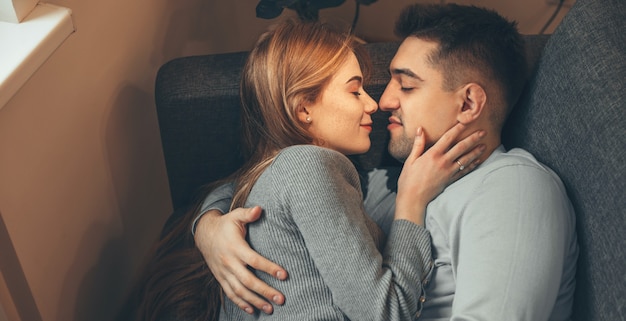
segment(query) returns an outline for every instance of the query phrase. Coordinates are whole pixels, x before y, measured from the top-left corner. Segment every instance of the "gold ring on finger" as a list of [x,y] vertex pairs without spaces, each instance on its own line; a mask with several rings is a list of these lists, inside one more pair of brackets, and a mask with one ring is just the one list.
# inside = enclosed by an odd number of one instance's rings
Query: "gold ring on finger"
[[459,172],[464,170],[465,168],[465,166],[458,160],[456,160],[456,162],[459,166],[458,172],[459,170]]

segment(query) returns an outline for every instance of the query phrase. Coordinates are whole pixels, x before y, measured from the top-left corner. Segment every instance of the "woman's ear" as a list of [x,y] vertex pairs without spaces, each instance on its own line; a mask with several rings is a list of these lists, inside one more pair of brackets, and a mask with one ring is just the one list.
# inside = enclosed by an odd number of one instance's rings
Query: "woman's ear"
[[300,106],[298,109],[297,116],[299,121],[306,124],[310,124],[312,121],[310,113],[306,106]]
[[458,121],[466,125],[471,123],[478,119],[483,112],[486,103],[487,97],[486,93],[482,86],[475,83],[468,83],[459,90],[459,94],[462,101],[462,105],[457,117]]

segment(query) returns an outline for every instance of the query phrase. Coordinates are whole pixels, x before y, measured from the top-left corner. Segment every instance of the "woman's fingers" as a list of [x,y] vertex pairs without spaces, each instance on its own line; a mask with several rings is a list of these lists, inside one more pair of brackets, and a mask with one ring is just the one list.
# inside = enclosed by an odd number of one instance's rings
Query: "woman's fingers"
[[406,162],[409,162],[414,160],[421,156],[424,151],[425,147],[425,136],[423,135],[423,131],[422,127],[419,127],[416,132],[416,134],[411,152],[407,158]]
[[474,170],[480,163],[480,156],[485,152],[485,144],[480,144],[480,140],[484,137],[485,133],[484,131],[477,131],[454,145],[448,152],[448,159],[452,160],[452,165],[451,165],[453,173],[452,178],[454,182]]
[[455,181],[474,170],[479,163],[480,157],[485,152],[485,145],[480,143],[481,139],[485,136],[485,130],[480,130],[476,131],[463,139],[459,140],[459,136],[465,131],[466,126],[460,123],[457,123],[440,137],[441,138],[430,148],[429,152],[434,157],[440,160],[442,168],[449,168],[451,175],[452,181]]
[[[460,141],[453,145],[451,142],[448,146],[449,150],[447,153],[450,159],[458,160],[465,155],[469,155],[476,156],[476,153],[471,153],[476,151],[476,147],[479,145],[480,141],[485,135],[485,131],[481,130],[478,130]],[[474,159],[471,157],[466,157],[465,160],[467,162],[462,164],[468,164]],[[480,153],[477,154],[480,155]]]
[[485,145],[480,144],[476,146],[468,153],[462,156],[455,161],[453,167],[456,165],[455,173],[453,175],[453,179],[457,180],[462,177],[474,170],[480,163],[480,156],[484,153],[485,149]]
[[461,123],[458,123],[444,133],[440,138],[430,149],[437,153],[446,154],[453,146],[457,140],[459,136],[465,129],[465,125]]

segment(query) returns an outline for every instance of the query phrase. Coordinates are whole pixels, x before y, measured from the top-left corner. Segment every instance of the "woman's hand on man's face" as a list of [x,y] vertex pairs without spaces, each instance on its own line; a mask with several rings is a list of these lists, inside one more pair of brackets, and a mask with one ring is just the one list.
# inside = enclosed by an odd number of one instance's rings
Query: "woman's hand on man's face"
[[479,165],[480,156],[485,152],[485,145],[479,142],[485,135],[485,131],[477,131],[459,141],[459,137],[465,128],[462,124],[458,123],[446,132],[432,147],[425,151],[426,135],[422,128],[418,128],[411,152],[405,161],[398,182],[398,190],[396,201],[395,219],[405,219],[423,226],[426,206],[449,185],[473,170]]

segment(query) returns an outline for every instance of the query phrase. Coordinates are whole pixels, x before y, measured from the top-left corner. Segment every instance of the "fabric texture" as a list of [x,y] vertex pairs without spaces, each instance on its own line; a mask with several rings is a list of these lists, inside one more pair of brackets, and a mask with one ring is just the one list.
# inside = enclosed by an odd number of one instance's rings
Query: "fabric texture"
[[408,320],[415,316],[421,304],[419,300],[423,293],[422,283],[431,264],[430,237],[424,228],[404,220],[394,221],[382,256],[380,247],[385,243],[383,233],[364,212],[358,175],[353,165],[344,155],[332,150],[310,145],[288,147],[283,150],[255,183],[245,206],[259,205],[265,210],[260,219],[248,226],[249,244],[260,254],[285,268],[289,273],[288,280],[280,281],[262,272],[256,272],[257,276],[286,295],[285,305],[275,306],[273,315],[260,314],[248,315],[227,299],[220,315],[220,320],[374,320]]
[[[576,261],[578,253],[575,230],[575,216],[563,185],[556,175],[523,149],[513,149],[507,153],[501,146],[478,168],[444,190],[426,209],[426,227],[432,235],[434,267],[430,281],[426,288],[426,299],[420,320],[570,320],[575,284]],[[369,175],[369,194],[365,201],[365,209],[383,227],[389,226],[389,215],[393,213],[397,174],[386,170],[374,170]]]
[[539,61],[536,72],[530,81],[521,106],[511,117],[509,131],[514,138],[512,144],[528,149],[540,160],[555,170],[565,183],[577,213],[579,242],[581,251],[578,267],[577,287],[573,316],[573,320],[626,320],[626,240],[623,236],[626,226],[626,88],[626,2],[619,0],[596,1],[578,0],[550,38]]

